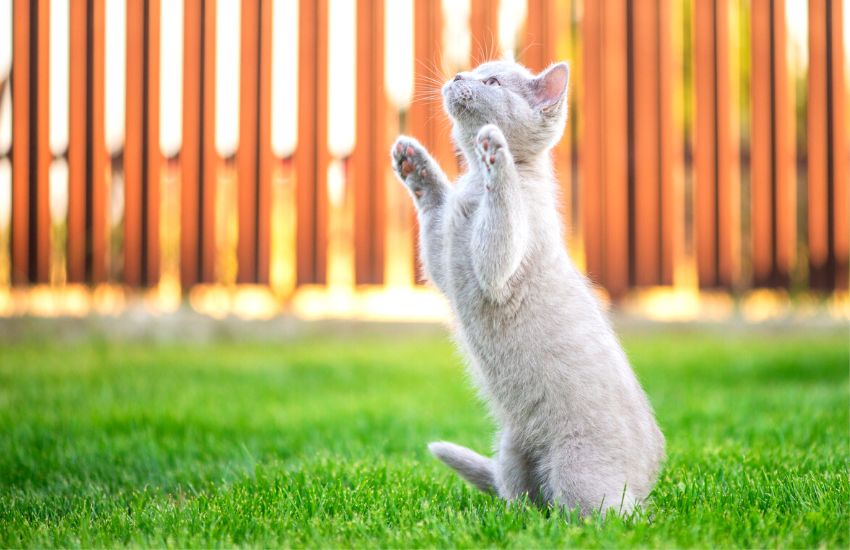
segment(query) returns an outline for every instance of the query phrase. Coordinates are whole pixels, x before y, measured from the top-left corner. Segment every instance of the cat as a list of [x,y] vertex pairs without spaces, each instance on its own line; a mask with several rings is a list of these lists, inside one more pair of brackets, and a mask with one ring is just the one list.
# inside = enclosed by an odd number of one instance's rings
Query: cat
[[650,405],[587,279],[574,267],[565,249],[550,151],[562,136],[567,116],[568,64],[556,62],[538,75],[511,60],[495,60],[458,74],[441,88],[444,106],[453,124],[452,137],[462,153],[468,169],[453,186],[428,151],[413,138],[400,135],[391,150],[393,168],[415,203],[420,228],[419,241],[425,277],[447,297],[456,318],[455,336],[468,361],[473,380],[500,428],[493,459],[452,443],[432,442],[429,451],[473,485],[508,500],[526,497],[536,503],[580,510],[582,514],[612,509],[624,514],[646,499],[654,484],[664,457],[664,440]]

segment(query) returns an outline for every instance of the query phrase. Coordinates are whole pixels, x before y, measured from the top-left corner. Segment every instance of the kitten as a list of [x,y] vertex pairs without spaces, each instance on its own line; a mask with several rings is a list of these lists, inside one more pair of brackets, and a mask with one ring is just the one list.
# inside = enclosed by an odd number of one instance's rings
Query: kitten
[[554,64],[537,76],[511,61],[493,61],[457,75],[442,87],[444,106],[453,121],[453,138],[465,157],[468,170],[452,187],[437,163],[415,139],[401,135],[391,149],[393,168],[415,201],[420,227],[419,243],[426,276],[449,299],[456,319],[457,339],[468,358],[474,380],[500,427],[496,455],[491,459],[449,442],[430,443],[430,451],[475,486],[509,500],[525,495],[538,503],[551,503],[586,513],[609,509],[629,511],[650,493],[664,455],[664,440],[647,399],[587,280],[580,274],[566,253],[557,206],[557,191],[549,151],[561,138],[566,119],[569,69],[565,63]]

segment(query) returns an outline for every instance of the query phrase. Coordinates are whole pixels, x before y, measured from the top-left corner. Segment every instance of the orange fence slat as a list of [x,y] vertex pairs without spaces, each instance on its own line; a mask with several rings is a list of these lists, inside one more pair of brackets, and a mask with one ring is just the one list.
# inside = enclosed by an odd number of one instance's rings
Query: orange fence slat
[[72,282],[82,282],[86,280],[86,256],[88,228],[86,222],[88,151],[87,141],[88,107],[87,101],[89,69],[87,56],[90,31],[88,24],[89,10],[88,1],[70,2],[70,58],[78,61],[69,65],[69,102],[68,185],[67,250],[67,281]]
[[696,2],[694,7],[696,100],[695,149],[695,211],[697,270],[700,285],[704,287],[729,286],[736,281],[739,267],[738,244],[740,225],[739,209],[738,142],[736,137],[737,109],[732,84],[730,41],[729,3],[725,0],[715,2]]
[[237,198],[238,210],[237,277],[238,283],[252,283],[256,281],[258,193],[258,139],[259,103],[258,98],[260,66],[259,62],[260,54],[258,41],[261,37],[260,20],[260,4],[262,0],[241,3],[240,92],[239,146],[237,151],[238,187]]
[[775,188],[775,230],[776,252],[774,261],[776,274],[775,282],[788,286],[796,260],[797,206],[796,149],[796,133],[794,85],[787,61],[788,39],[786,4],[782,2],[775,2],[772,20],[773,29],[774,99],[774,170],[776,175]]
[[737,80],[731,61],[738,52],[732,48],[731,41],[735,30],[731,28],[730,15],[731,0],[717,0],[715,8],[715,14],[716,110],[717,123],[716,128],[716,143],[717,227],[717,264],[718,284],[729,287],[737,282],[740,266],[740,191],[739,146],[738,132],[739,124]]
[[359,8],[357,19],[357,63],[358,69],[356,98],[357,120],[357,137],[352,162],[354,193],[355,280],[358,284],[378,284],[383,281],[384,269],[384,215],[386,208],[384,193],[386,183],[384,179],[387,164],[388,138],[386,134],[388,109],[384,86],[384,3],[380,0],[372,0],[367,9]]
[[[570,42],[570,16],[571,2],[556,2],[552,0],[529,0],[525,37],[526,45],[523,49],[523,63],[535,72],[540,72],[553,62],[562,61],[571,61],[562,58],[564,52],[559,51],[559,43],[566,44]],[[571,161],[572,147],[569,120],[562,138],[555,148],[553,154],[555,168],[561,192],[560,197],[561,202],[560,207],[562,218],[568,228],[572,221],[569,216],[572,202]],[[574,82],[573,74],[570,82]]]
[[13,7],[13,55],[12,78],[13,128],[12,169],[12,198],[11,231],[12,244],[11,257],[11,279],[14,284],[24,284],[30,280],[30,241],[29,237],[30,223],[30,175],[29,154],[31,137],[29,123],[31,86],[30,75],[31,6],[29,0],[15,0]]
[[582,173],[582,198],[583,228],[586,270],[589,277],[596,283],[602,283],[604,278],[603,239],[603,165],[602,122],[603,114],[602,91],[603,87],[602,72],[603,55],[602,50],[602,21],[603,16],[601,3],[591,2],[584,5],[584,16],[582,22],[584,75],[582,97],[584,101],[581,122],[581,132],[580,157]]
[[752,98],[751,211],[753,284],[758,285],[788,285],[795,249],[796,190],[795,185],[795,150],[793,126],[794,114],[786,58],[786,36],[784,3],[761,0],[752,5],[752,61],[751,94]]
[[471,0],[470,23],[471,38],[470,61],[473,66],[488,60],[500,58],[498,27],[498,0]]
[[200,277],[200,217],[199,202],[200,193],[202,128],[201,124],[202,100],[202,80],[201,75],[204,27],[202,4],[205,0],[184,0],[183,77],[182,140],[180,155],[181,172],[180,269],[181,284],[184,289],[198,282]]
[[145,107],[146,124],[144,137],[146,141],[145,150],[145,194],[146,207],[144,225],[146,248],[144,252],[145,262],[145,284],[154,286],[159,282],[160,268],[160,210],[161,150],[159,145],[160,95],[160,0],[147,0],[146,8],[147,32],[145,38],[146,57]]
[[272,0],[264,0],[261,6],[259,22],[260,44],[260,61],[258,107],[259,118],[258,125],[258,169],[257,256],[257,283],[268,284],[270,279],[271,259],[271,224],[272,200],[271,179],[272,167],[271,132],[271,100],[272,16]]
[[13,79],[12,92],[13,106],[12,201],[12,250],[11,259],[12,283],[17,284],[48,282],[50,277],[50,244],[49,173],[51,158],[49,142],[49,2],[16,1],[13,5]]
[[200,281],[206,283],[216,282],[217,247],[216,242],[216,227],[219,222],[216,213],[216,200],[218,188],[219,157],[215,147],[216,123],[216,8],[216,0],[203,0],[202,21],[202,69],[201,74],[202,100],[199,106],[202,128],[199,164],[201,173],[199,178],[200,194],[199,203],[201,222],[201,236],[197,244],[200,248],[201,259],[200,264]]
[[836,192],[839,182],[846,187],[846,170],[841,173],[847,162],[840,159],[847,154],[845,145],[840,149],[842,140],[846,144],[846,125],[842,124],[844,95],[841,91],[844,83],[835,81],[842,75],[842,61],[841,34],[835,35],[841,28],[841,11],[839,3],[826,0],[809,0],[809,49],[807,141],[808,145],[808,220],[809,283],[812,288],[826,290],[834,288],[837,282],[836,233],[837,226],[846,224],[846,214],[842,223],[836,219],[846,213],[846,205],[837,205]]
[[773,118],[774,110],[773,81],[771,77],[773,71],[772,62],[773,49],[771,43],[771,10],[772,0],[754,0],[751,13],[751,54],[752,58],[751,69],[752,120],[751,125],[751,204],[752,264],[754,283],[761,285],[767,283],[771,277],[774,257],[774,246],[772,226],[774,213],[772,206],[775,174],[773,163]]
[[49,2],[37,2],[37,83],[33,94],[37,100],[36,116],[36,160],[36,176],[34,184],[36,189],[35,216],[36,225],[35,230],[36,248],[30,252],[36,255],[34,281],[42,283],[50,282],[50,231],[51,224],[49,202],[49,175],[51,156],[49,136],[50,132],[49,116],[50,108],[49,60],[50,56],[50,23]]
[[105,142],[105,121],[104,117],[105,89],[105,0],[90,0],[91,33],[89,37],[91,61],[87,74],[89,92],[87,113],[88,119],[88,169],[90,173],[88,182],[89,189],[87,195],[88,202],[86,206],[90,233],[87,257],[88,278],[93,283],[104,283],[107,278],[107,253],[109,240],[108,233],[108,193],[106,181],[106,174],[108,157]]
[[124,162],[124,195],[125,199],[124,220],[124,282],[129,285],[138,286],[143,284],[143,269],[142,262],[143,248],[142,221],[144,205],[142,174],[143,170],[144,84],[144,26],[143,22],[145,17],[144,0],[128,0],[126,7],[126,78]]
[[127,284],[135,286],[147,286],[157,284],[159,276],[159,171],[160,163],[159,128],[159,3],[154,0],[131,0],[127,2],[126,60],[126,114],[124,156],[125,190],[125,208],[124,279]]
[[328,56],[327,33],[328,25],[327,0],[303,0],[299,6],[299,49],[303,52],[312,52],[316,63],[300,63],[298,85],[298,145],[294,155],[296,170],[296,199],[298,218],[296,223],[297,245],[297,284],[324,283],[326,279],[327,260],[327,173],[329,158],[327,142],[327,72]]
[[[450,131],[451,126],[444,111],[440,92],[442,81],[450,76],[443,74],[443,12],[440,0],[415,0],[414,5],[415,30],[414,35],[414,86],[413,101],[409,108],[407,133],[417,138],[430,152],[439,163],[449,178],[454,179],[458,172],[458,166]],[[417,279],[422,275],[419,271],[418,223],[414,210],[410,208],[409,217],[414,227],[412,234],[414,241],[414,272]]]
[[604,3],[603,44],[603,143],[604,151],[603,171],[604,175],[605,247],[605,285],[612,297],[617,298],[624,294],[628,285],[628,152],[627,21],[627,0],[617,0]]
[[833,174],[832,229],[834,236],[833,249],[835,257],[835,287],[847,291],[850,277],[850,91],[848,82],[846,57],[849,44],[842,45],[846,30],[842,26],[847,22],[846,15],[843,10],[850,9],[846,2],[834,1],[831,5],[832,11],[830,19],[831,31],[830,36],[831,40],[832,94],[833,145],[832,156],[834,164]]
[[694,63],[696,107],[695,113],[694,162],[694,210],[697,268],[699,283],[704,286],[714,286],[718,283],[717,270],[718,259],[716,230],[717,222],[716,171],[717,167],[716,151],[717,107],[716,68],[715,25],[716,14],[712,2],[694,2]]
[[810,284],[823,288],[825,284],[826,266],[829,256],[827,187],[828,189],[828,140],[827,121],[829,114],[829,107],[827,101],[827,79],[828,67],[826,33],[827,9],[827,0],[810,0],[808,17],[809,27],[808,107],[807,132],[808,156],[807,175],[808,205],[808,246],[810,269]]
[[683,144],[682,123],[674,108],[676,106],[675,93],[682,87],[681,54],[676,48],[680,44],[674,44],[674,26],[680,23],[677,19],[678,11],[674,11],[673,0],[659,0],[658,30],[659,34],[659,123],[660,140],[659,163],[661,194],[661,221],[660,225],[661,241],[660,283],[668,285],[674,283],[674,273],[683,251],[684,241]]
[[632,4],[633,14],[632,19],[631,46],[633,63],[632,72],[633,153],[634,175],[634,216],[632,220],[633,235],[634,283],[638,285],[649,285],[658,284],[660,277],[660,122],[661,106],[659,101],[661,81],[668,75],[662,75],[659,66],[660,31],[658,18],[659,12],[658,1],[647,0]]

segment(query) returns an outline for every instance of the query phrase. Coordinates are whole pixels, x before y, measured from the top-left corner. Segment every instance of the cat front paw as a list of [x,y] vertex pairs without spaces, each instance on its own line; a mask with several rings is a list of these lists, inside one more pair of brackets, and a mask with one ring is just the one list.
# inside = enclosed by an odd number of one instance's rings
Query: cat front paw
[[476,156],[480,161],[486,175],[492,177],[499,167],[509,160],[509,153],[506,140],[501,130],[495,125],[489,124],[482,127],[477,134],[475,142],[475,152]]
[[424,147],[416,139],[405,136],[400,136],[393,145],[391,151],[393,169],[399,178],[417,198],[421,198],[425,186],[431,174],[430,157]]

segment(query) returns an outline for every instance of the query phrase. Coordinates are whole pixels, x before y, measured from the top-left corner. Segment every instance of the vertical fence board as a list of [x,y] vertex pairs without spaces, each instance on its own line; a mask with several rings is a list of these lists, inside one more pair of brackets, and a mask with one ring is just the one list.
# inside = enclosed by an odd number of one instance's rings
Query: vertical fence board
[[215,145],[216,125],[216,7],[216,0],[203,0],[202,69],[201,74],[202,98],[200,115],[202,127],[200,158],[201,175],[200,182],[201,238],[198,244],[201,248],[201,282],[211,283],[216,281],[217,248],[216,243],[216,227],[219,222],[216,212],[216,199],[218,190],[219,160]]
[[827,0],[809,0],[809,54],[808,109],[808,221],[809,283],[812,288],[824,290],[847,286],[848,228],[847,213],[848,177],[847,125],[844,111],[846,99],[844,75],[844,50],[842,44],[842,16],[841,3]]
[[718,263],[717,268],[718,284],[729,287],[737,283],[740,266],[740,193],[739,150],[738,127],[739,129],[737,78],[732,60],[733,55],[739,55],[732,47],[733,29],[730,28],[730,0],[717,0],[715,8],[716,34],[715,40],[716,84],[716,142],[717,228],[717,251]]
[[36,247],[30,252],[35,254],[35,263],[34,282],[47,283],[50,279],[50,240],[49,175],[51,156],[49,139],[50,127],[49,121],[50,101],[49,93],[50,87],[49,77],[50,25],[49,2],[41,1],[37,3],[37,83],[31,93],[36,99],[35,125],[37,126],[35,143],[36,147],[34,163],[35,167],[35,180],[31,180],[31,189],[35,191],[35,212],[30,215],[35,217],[35,226],[31,233],[35,235]]
[[327,0],[308,1],[302,0],[299,9],[300,26],[299,49],[303,52],[314,52],[315,63],[299,63],[299,85],[298,146],[294,154],[297,174],[296,189],[296,199],[298,208],[297,231],[297,284],[324,283],[326,279],[327,251],[327,173],[329,157],[327,142],[327,72],[328,56],[327,31],[328,25]]
[[829,110],[827,90],[829,63],[827,56],[826,26],[827,22],[827,0],[810,0],[808,18],[809,43],[807,140],[808,148],[808,246],[810,269],[810,285],[822,289],[828,287],[827,278],[827,265],[830,254],[828,238],[828,158],[828,122]]
[[694,10],[694,50],[696,107],[695,111],[694,164],[695,174],[694,193],[695,199],[694,210],[696,250],[698,278],[702,286],[714,286],[717,282],[717,266],[718,262],[716,238],[717,213],[716,192],[716,131],[718,126],[716,109],[717,101],[716,77],[715,14],[714,1],[695,1],[693,6]]
[[352,165],[354,195],[355,281],[359,284],[377,284],[383,282],[384,266],[384,213],[386,208],[384,194],[386,183],[384,179],[388,158],[389,145],[386,133],[387,115],[388,108],[384,88],[384,0],[372,0],[367,9],[359,8],[357,18],[357,64],[358,70],[356,94],[357,122],[357,133]]
[[[528,0],[528,16],[526,26],[526,45],[522,62],[535,72],[541,71],[554,62],[563,60],[563,51],[559,51],[559,43],[568,44],[570,39],[570,14],[571,2],[554,2],[554,0]],[[569,216],[573,199],[572,194],[571,154],[572,150],[569,121],[568,120],[561,141],[554,147],[553,158],[560,189],[560,211],[566,227],[570,227],[572,221]]]
[[143,242],[142,219],[144,215],[143,174],[144,80],[144,66],[145,30],[143,22],[145,18],[144,0],[128,0],[126,7],[126,97],[125,104],[126,114],[124,152],[125,198],[124,221],[125,228],[124,241],[124,283],[135,286],[143,284]]
[[31,38],[30,17],[30,0],[15,0],[13,7],[13,54],[12,77],[13,131],[12,166],[12,203],[11,226],[12,247],[11,256],[11,279],[14,285],[29,282],[29,203],[30,199],[29,186],[30,175],[29,156],[31,135],[29,126],[30,112],[30,90],[32,84],[30,78],[30,42]]
[[751,93],[752,97],[751,148],[751,216],[753,281],[758,285],[767,284],[770,279],[773,265],[774,247],[772,227],[774,213],[772,207],[775,173],[773,169],[773,120],[774,106],[772,57],[774,53],[771,42],[772,31],[771,27],[773,0],[754,0],[751,12]]
[[70,63],[69,86],[68,200],[67,243],[67,281],[72,282],[100,283],[106,280],[106,252],[108,245],[105,177],[106,155],[104,128],[104,64],[105,16],[103,0],[89,0],[70,3],[70,59],[77,61]]
[[470,49],[471,63],[474,66],[490,59],[494,59],[500,57],[498,27],[498,0],[471,0],[470,22],[471,40],[472,40]]
[[271,97],[272,27],[272,0],[263,0],[258,24],[260,35],[260,62],[258,104],[258,145],[259,149],[257,154],[258,172],[257,251],[257,283],[268,284],[270,279],[271,237],[272,181],[271,177],[272,165],[271,134]]
[[215,31],[216,25],[215,0],[184,0],[184,57],[182,145],[180,155],[182,173],[181,198],[181,283],[184,288],[199,282],[213,282],[215,278],[215,227],[216,223],[215,206],[217,167],[218,160],[215,145]]
[[581,193],[584,233],[586,272],[595,283],[602,283],[604,276],[603,242],[603,162],[602,125],[603,109],[601,97],[603,84],[602,77],[602,32],[603,16],[601,3],[591,2],[584,5],[584,16],[582,21],[584,78],[582,96],[584,100],[581,122],[582,140],[580,146],[582,177],[582,188]]
[[242,3],[240,120],[240,138],[237,156],[238,182],[238,215],[239,237],[237,247],[238,270],[237,283],[267,283],[269,278],[270,214],[270,175],[271,147],[270,143],[271,43],[271,0]]
[[739,213],[738,144],[736,137],[736,107],[731,79],[729,12],[728,0],[718,0],[714,2],[696,2],[694,14],[695,24],[696,106],[695,169],[695,206],[697,265],[699,282],[702,287],[729,286],[735,282],[739,268],[738,243],[740,224]]
[[627,0],[607,1],[604,5],[603,32],[603,107],[604,115],[603,126],[604,154],[603,171],[604,175],[605,247],[605,280],[607,289],[613,298],[621,297],[628,287],[628,102],[627,71]]
[[260,4],[262,0],[241,3],[240,91],[239,128],[239,144],[236,156],[238,175],[237,179],[238,227],[237,260],[237,283],[252,283],[256,281],[258,193],[258,141],[259,103],[258,99],[260,64],[260,54],[258,41],[261,37],[260,20]]
[[674,27],[679,21],[672,5],[673,0],[659,0],[658,28],[659,36],[659,121],[660,141],[659,164],[661,192],[661,222],[660,226],[661,240],[661,248],[660,283],[669,285],[674,283],[674,272],[683,251],[684,237],[683,146],[682,124],[676,115],[675,91],[682,86],[681,55],[675,48],[680,44],[674,44]]
[[12,91],[13,108],[12,195],[12,235],[11,276],[14,284],[49,281],[50,251],[49,178],[50,152],[49,143],[49,3],[18,0],[13,5],[13,58]]
[[[414,20],[415,24],[414,41],[414,83],[413,101],[409,108],[408,127],[407,131],[416,138],[428,149],[444,170],[448,178],[454,179],[458,172],[457,160],[450,134],[450,125],[444,112],[440,95],[441,80],[452,75],[442,75],[443,12],[440,0],[414,0]],[[414,273],[417,280],[421,281],[419,270],[418,222],[415,213],[411,207],[409,216],[414,227],[412,234],[414,241]]]
[[760,0],[753,4],[751,25],[752,69],[751,89],[752,99],[751,208],[753,283],[759,285],[788,285],[795,247],[795,160],[793,123],[794,111],[790,95],[786,57],[785,18],[784,3],[773,0]]
[[790,282],[791,275],[796,259],[797,208],[796,147],[795,135],[796,131],[794,92],[794,83],[791,79],[787,57],[788,43],[785,1],[775,0],[771,23],[774,32],[773,49],[775,107],[774,112],[774,170],[776,175],[775,186],[775,237],[776,242],[775,267],[775,282],[787,286]]
[[143,252],[145,259],[145,281],[147,285],[155,285],[159,282],[160,268],[160,188],[162,157],[159,144],[160,96],[160,15],[161,3],[157,0],[147,0],[146,11],[147,29],[145,39],[146,56],[145,109],[145,157],[142,161],[146,163],[144,178],[145,182],[146,217],[144,224],[146,248]]
[[107,281],[107,252],[109,245],[108,195],[106,175],[108,157],[105,141],[105,121],[104,117],[105,91],[105,0],[90,0],[90,25],[89,48],[90,62],[87,74],[88,83],[87,114],[88,170],[90,174],[86,181],[88,186],[86,212],[89,235],[87,255],[87,276],[91,283],[101,283]]
[[216,235],[216,228],[218,221],[216,214],[216,202],[218,195],[218,168],[219,162],[218,153],[215,148],[215,134],[216,130],[215,113],[216,90],[215,83],[216,13],[216,0],[203,0],[202,22],[203,28],[201,54],[200,84],[203,88],[202,95],[203,101],[200,106],[201,130],[201,145],[199,162],[201,173],[199,183],[200,195],[199,204],[201,211],[200,229],[201,235],[199,242],[201,258],[201,282],[212,283],[216,281],[216,262],[217,258]]
[[844,32],[843,25],[846,21],[843,10],[848,8],[847,2],[835,1],[831,5],[832,12],[830,17],[831,33],[831,65],[834,72],[831,83],[833,134],[833,145],[832,156],[834,164],[833,175],[832,230],[834,234],[835,276],[835,287],[847,291],[850,277],[850,121],[848,117],[850,94],[848,89],[846,56],[849,45],[843,44]]
[[180,272],[181,285],[186,288],[198,282],[200,273],[200,238],[201,234],[199,204],[202,149],[202,95],[203,91],[201,72],[203,53],[203,32],[204,26],[202,6],[205,0],[184,0],[184,15],[182,141],[180,156],[181,171]]
[[159,2],[155,0],[131,0],[127,2],[126,131],[124,153],[125,195],[125,255],[124,278],[126,283],[135,286],[156,285],[159,277],[159,181],[160,177],[159,120]]
[[656,285],[660,278],[660,157],[660,123],[661,119],[660,88],[663,77],[659,66],[660,32],[658,16],[660,7],[656,1],[647,0],[632,4],[633,15],[630,47],[632,52],[632,113],[633,121],[632,154],[634,170],[634,207],[631,223],[633,234],[634,283],[638,285]]
[[88,110],[87,98],[89,91],[87,87],[90,69],[87,57],[90,29],[88,25],[89,15],[89,6],[87,1],[71,2],[69,7],[70,39],[70,58],[77,61],[69,64],[69,103],[68,184],[67,249],[67,281],[77,283],[86,281],[86,254],[88,229],[86,225],[88,150],[87,140]]

